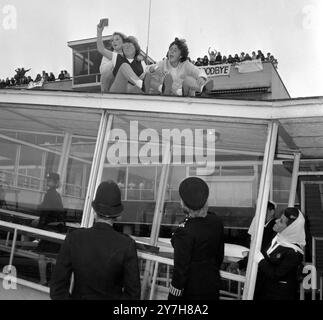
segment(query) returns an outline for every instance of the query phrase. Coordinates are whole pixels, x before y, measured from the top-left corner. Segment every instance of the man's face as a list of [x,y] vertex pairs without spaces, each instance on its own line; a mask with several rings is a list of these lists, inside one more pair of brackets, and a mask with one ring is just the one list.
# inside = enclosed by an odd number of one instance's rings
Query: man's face
[[51,179],[47,179],[47,185],[49,188],[54,187],[58,186],[57,185],[57,182],[55,180]]

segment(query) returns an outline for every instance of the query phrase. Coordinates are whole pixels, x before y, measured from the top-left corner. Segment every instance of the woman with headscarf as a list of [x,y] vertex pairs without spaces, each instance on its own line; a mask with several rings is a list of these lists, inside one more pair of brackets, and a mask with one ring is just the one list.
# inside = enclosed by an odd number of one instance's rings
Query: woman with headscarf
[[305,238],[305,220],[303,214],[297,208],[289,207],[284,210],[283,216],[277,219],[273,229],[277,234],[273,239],[270,245],[263,255],[261,252],[256,252],[254,260],[258,263],[258,272],[254,298],[256,300],[296,300],[298,287],[299,283],[297,278],[298,270],[302,263],[304,253],[302,248],[306,245]]

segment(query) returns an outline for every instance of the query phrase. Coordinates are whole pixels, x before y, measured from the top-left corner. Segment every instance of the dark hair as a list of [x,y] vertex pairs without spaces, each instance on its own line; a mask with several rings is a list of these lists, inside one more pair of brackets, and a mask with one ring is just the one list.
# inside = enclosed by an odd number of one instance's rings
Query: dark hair
[[129,36],[125,38],[124,43],[132,43],[134,45],[135,49],[135,58],[139,55],[141,50],[137,40],[136,38],[132,36]]
[[123,43],[127,37],[126,36],[126,35],[120,32],[115,32],[112,34],[112,38],[117,35],[121,37],[120,38],[122,39]]
[[[181,51],[181,55],[180,62],[183,62],[187,60],[189,52],[187,44],[185,39],[180,39],[176,37],[174,41],[169,45],[169,49],[174,45],[176,45],[179,49]],[[168,58],[168,54],[167,52],[167,56]]]
[[287,227],[289,225],[298,218],[299,214],[299,210],[297,208],[293,207],[289,207],[284,210],[284,214],[287,218],[288,219],[287,223]]
[[273,203],[268,201],[267,209],[270,210],[275,210],[275,205]]

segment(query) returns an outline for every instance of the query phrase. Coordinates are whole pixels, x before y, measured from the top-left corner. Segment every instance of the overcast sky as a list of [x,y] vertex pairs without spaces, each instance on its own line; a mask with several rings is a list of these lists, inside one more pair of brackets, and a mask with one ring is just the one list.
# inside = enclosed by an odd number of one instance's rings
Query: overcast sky
[[[202,0],[151,0],[151,23],[149,45],[149,56],[158,61],[165,56],[169,43],[176,37],[186,38],[190,51],[190,57],[194,60],[199,56],[203,57],[210,46],[225,55],[243,52],[251,52],[260,49],[265,53],[270,52],[278,59],[278,71],[292,97],[323,96],[322,76],[323,72],[323,0],[317,0]],[[146,50],[147,40],[149,0],[55,0],[0,0],[0,78],[14,75],[14,70],[18,67],[33,68],[29,74],[33,77],[42,70],[53,71],[56,76],[62,68],[72,72],[72,50],[66,46],[68,41],[96,37],[96,25],[100,18],[109,17],[110,25],[104,34],[110,34],[115,31],[121,31],[128,35],[133,35],[137,37],[143,50]],[[14,10],[17,18],[12,20]]]

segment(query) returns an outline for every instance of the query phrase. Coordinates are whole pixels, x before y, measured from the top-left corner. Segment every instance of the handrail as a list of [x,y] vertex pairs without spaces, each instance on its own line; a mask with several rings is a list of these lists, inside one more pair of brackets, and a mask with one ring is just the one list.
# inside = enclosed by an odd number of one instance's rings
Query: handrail
[[[160,263],[166,264],[171,266],[175,266],[174,265],[173,259],[168,258],[160,256],[139,251],[138,253],[138,257],[144,259]],[[245,283],[246,277],[242,275],[234,274],[226,271],[220,270],[220,275],[222,278],[235,281]]]

